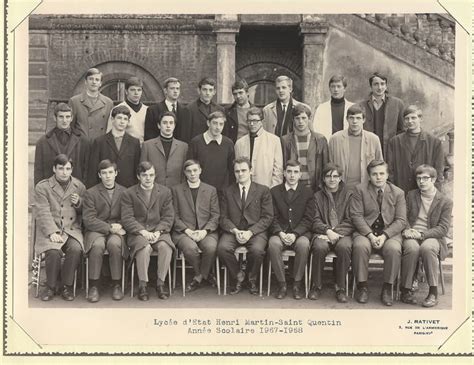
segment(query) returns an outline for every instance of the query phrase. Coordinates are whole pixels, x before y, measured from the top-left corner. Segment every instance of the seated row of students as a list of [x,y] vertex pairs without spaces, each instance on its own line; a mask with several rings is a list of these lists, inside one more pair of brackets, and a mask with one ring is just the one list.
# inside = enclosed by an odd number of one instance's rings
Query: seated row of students
[[[188,292],[195,290],[205,281],[214,284],[216,279],[210,272],[216,254],[228,268],[233,284],[231,294],[240,293],[247,275],[249,292],[256,295],[258,274],[267,250],[278,281],[277,298],[285,298],[287,290],[281,254],[287,248],[296,250],[293,295],[296,300],[304,297],[301,286],[302,276],[310,250],[314,256],[313,283],[309,298],[318,299],[322,286],[321,277],[325,256],[333,247],[337,255],[336,273],[337,281],[336,297],[339,302],[346,302],[345,275],[352,264],[357,283],[356,299],[363,304],[368,300],[368,260],[373,249],[384,257],[384,280],[381,298],[385,305],[392,306],[391,290],[401,264],[402,270],[402,302],[417,304],[410,289],[416,264],[421,254],[431,290],[422,305],[429,307],[437,304],[437,259],[446,255],[445,236],[449,228],[452,202],[435,188],[436,170],[424,164],[416,169],[416,179],[419,189],[408,194],[408,211],[403,191],[388,181],[387,164],[382,160],[372,160],[367,167],[369,182],[357,185],[352,194],[343,184],[341,168],[330,163],[323,169],[321,190],[315,194],[301,182],[301,164],[290,159],[284,172],[286,181],[270,189],[251,180],[252,167],[248,157],[237,158],[232,164],[236,182],[224,189],[219,203],[216,188],[199,180],[202,170],[198,161],[189,160],[184,163],[185,182],[168,188],[155,182],[156,168],[148,161],[139,162],[137,173],[139,183],[126,189],[115,182],[118,173],[116,165],[107,159],[99,162],[98,177],[102,181],[86,192],[83,184],[71,175],[73,171],[72,159],[59,154],[54,161],[52,176],[36,185],[36,211],[38,233],[35,252],[45,253],[47,288],[41,299],[50,300],[54,297],[60,271],[62,279],[62,298],[73,301],[72,281],[83,251],[89,256],[91,288],[88,300],[94,302],[99,300],[99,279],[105,248],[109,253],[114,299],[119,300],[124,297],[120,286],[122,258],[136,260],[139,282],[138,299],[148,301],[148,269],[151,251],[157,251],[158,257],[156,290],[160,300],[169,297],[164,284],[174,249],[178,246],[194,269],[194,279],[185,287]],[[248,250],[247,272],[242,271],[234,254],[235,249],[243,244]],[[60,270],[60,258],[65,254],[64,267]],[[84,225],[85,238],[82,234],[81,221]]]

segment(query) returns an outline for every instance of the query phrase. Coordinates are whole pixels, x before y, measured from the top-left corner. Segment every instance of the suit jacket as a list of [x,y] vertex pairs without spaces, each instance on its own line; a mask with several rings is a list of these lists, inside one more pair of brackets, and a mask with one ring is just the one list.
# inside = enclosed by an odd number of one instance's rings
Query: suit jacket
[[439,190],[444,180],[443,173],[444,175],[445,158],[441,142],[439,139],[429,133],[422,131],[412,153],[410,153],[410,147],[409,138],[406,132],[395,136],[390,140],[386,154],[386,160],[389,165],[389,177],[392,182],[401,188],[406,192],[417,188],[415,173],[416,168],[422,164],[427,164],[434,167],[437,172],[437,186]]
[[[142,103],[140,110],[136,112],[132,109],[126,101],[124,101],[119,104],[115,107],[122,106],[126,106],[131,114],[128,124],[125,131],[130,135],[140,140],[140,144],[142,144],[144,140],[144,129],[145,119],[148,108],[148,106]],[[112,115],[110,115],[108,122],[107,129],[107,133],[111,131],[112,127]]]
[[[325,136],[328,141],[332,134],[332,121],[331,100],[330,100],[319,105],[316,110],[312,122],[312,130],[321,134]],[[347,110],[354,104],[346,99],[344,105],[343,129],[348,129],[347,114]]]
[[103,94],[99,94],[96,104],[92,105],[88,99],[86,91],[74,96],[68,101],[72,109],[74,119],[72,125],[74,127],[91,140],[91,141],[101,135],[105,134],[110,113],[114,105],[112,100]]
[[231,230],[237,227],[240,221],[242,215],[248,221],[249,229],[255,235],[260,235],[267,237],[266,231],[273,222],[273,205],[270,191],[268,187],[252,182],[247,195],[243,212],[239,187],[237,183],[230,186],[224,191],[221,202],[221,208],[220,227],[226,232],[231,233]]
[[[356,231],[354,235],[361,235],[365,236],[372,232],[371,227],[379,215],[379,207],[377,201],[377,192],[375,187],[370,182],[357,185],[351,199],[350,210],[352,221]],[[389,182],[387,182],[384,189],[382,202],[381,213],[385,226],[384,231],[388,237],[402,242],[401,232],[405,229],[407,221],[406,214],[406,203],[404,193],[401,189]]]
[[139,232],[145,230],[152,232],[161,231],[160,241],[165,241],[171,248],[176,249],[171,239],[170,233],[174,220],[174,212],[171,191],[167,187],[155,183],[151,195],[149,203],[147,205],[145,194],[142,188],[138,184],[129,188],[123,193],[121,203],[121,221],[122,225],[127,232],[127,244],[131,250],[130,254],[132,258],[135,256],[136,252],[146,246],[147,242],[144,240]]
[[[164,99],[163,101],[148,107],[145,119],[145,133],[144,140],[146,141],[154,138],[159,137],[160,133],[157,125],[162,114],[165,112],[169,111]],[[176,139],[189,143],[190,117],[188,109],[179,102],[177,102],[176,113],[176,126],[173,134]]]
[[[72,177],[66,191],[62,188],[53,174],[50,178],[40,181],[35,188],[35,207],[36,231],[35,252],[39,254],[48,250],[53,249],[59,250],[67,240],[68,236],[75,238],[83,246],[83,237],[81,223],[82,199],[86,190],[84,185],[77,179]],[[54,233],[62,234],[64,243],[53,243],[48,236]],[[71,195],[75,193],[81,197],[80,204],[76,207],[71,204]]]
[[[405,106],[402,100],[394,96],[390,96],[386,94],[384,114],[384,125],[383,138],[381,141],[382,148],[384,152],[387,151],[389,140],[397,134],[403,132],[404,128],[403,111]],[[374,116],[374,107],[371,98],[361,103],[366,110],[366,119],[364,125],[365,130],[375,133]]]
[[[347,129],[345,130],[339,131],[334,134],[329,141],[329,161],[340,166],[343,172],[342,177],[343,181],[346,181],[349,165],[349,157],[351,153],[349,145],[349,134]],[[367,183],[369,179],[366,167],[373,159],[383,159],[381,147],[379,138],[373,133],[362,130],[361,155],[360,165],[361,177],[361,183]]]
[[164,149],[160,137],[158,137],[151,140],[145,141],[142,147],[140,161],[150,161],[154,166],[156,175],[155,182],[170,187],[179,184],[184,181],[183,166],[186,159],[188,149],[188,145],[184,142],[173,139],[168,159],[166,157]]
[[271,190],[274,212],[274,216],[270,231],[271,235],[277,235],[281,232],[290,233],[294,233],[298,237],[304,235],[309,239],[311,238],[311,233],[310,231],[312,219],[312,214],[311,205],[313,194],[312,190],[302,184],[298,184],[297,188],[290,201],[284,183],[272,188]]
[[[440,242],[440,257],[442,261],[448,255],[448,249],[445,236],[446,236],[450,228],[452,215],[453,203],[447,196],[438,191],[437,191],[434,197],[428,213],[428,229],[424,233],[424,239],[435,238]],[[407,195],[407,210],[408,228],[412,227],[415,223],[418,217],[421,205],[421,194],[419,189],[410,191]]]
[[[258,137],[255,138],[254,147],[252,158],[252,181],[269,187],[275,186],[283,182],[283,158],[281,145],[279,137],[266,131],[262,127],[258,133]],[[235,157],[237,158],[245,156],[250,157],[250,135],[245,135],[238,140],[235,145]]]
[[188,236],[183,232],[188,228],[192,230],[208,230],[209,234],[213,234],[217,241],[217,229],[219,221],[220,213],[218,198],[216,189],[212,186],[202,182],[200,183],[195,205],[194,203],[191,191],[187,182],[172,187],[173,202],[175,213],[175,218],[172,237],[174,242],[178,242],[183,236]]
[[[319,190],[319,186],[322,180],[322,171],[329,159],[328,144],[326,139],[321,133],[311,132],[311,136],[308,149],[307,160],[308,171],[311,185],[311,188],[315,191]],[[283,155],[284,168],[286,168],[286,163],[289,159],[298,160],[298,150],[296,144],[296,138],[294,132],[292,132],[280,138],[281,140]]]
[[[110,198],[106,188],[101,182],[86,191],[83,204],[83,222],[85,230],[84,243],[84,247],[86,254],[90,249],[94,241],[100,237],[107,237],[110,233],[110,227],[111,223],[120,223],[121,218],[120,207],[122,195],[127,188],[115,183],[115,189],[112,198]],[[122,256],[126,258],[129,252],[125,242],[125,237],[121,235],[122,241]]]
[[189,141],[196,136],[203,133],[208,129],[207,122],[207,118],[209,114],[218,111],[225,113],[224,108],[217,104],[213,101],[211,101],[210,106],[210,113],[208,114],[205,107],[203,103],[198,99],[188,105],[188,109],[190,114],[190,127],[186,137],[188,139],[185,141]]
[[[263,109],[264,118],[263,125],[266,130],[274,135],[277,123],[277,99],[271,103],[266,105]],[[293,129],[293,122],[292,109],[297,105],[302,104],[306,106],[310,109],[312,109],[306,104],[298,101],[293,98],[290,98],[287,111],[286,110],[285,120],[288,124],[288,130],[291,132]]]
[[100,182],[97,169],[99,164],[102,160],[107,159],[117,164],[118,174],[116,178],[116,182],[126,187],[129,187],[137,183],[136,170],[140,160],[140,142],[137,138],[133,137],[127,133],[124,134],[120,148],[118,151],[112,132],[108,133],[99,137],[93,141],[90,157],[88,172],[87,186],[91,187]]
[[[237,109],[237,105],[235,102],[227,109],[226,110],[226,121],[222,134],[226,136],[232,140],[235,145],[236,140],[237,141],[239,125]],[[250,107],[253,107],[253,104],[250,104]]]
[[39,139],[36,145],[35,151],[34,174],[34,185],[38,184],[41,180],[49,178],[53,173],[53,164],[55,159],[58,154],[63,153],[72,159],[73,163],[72,177],[73,176],[82,181],[86,180],[90,150],[89,140],[79,132],[73,129],[71,135],[68,145],[63,149],[55,133],[56,128],[54,128]]

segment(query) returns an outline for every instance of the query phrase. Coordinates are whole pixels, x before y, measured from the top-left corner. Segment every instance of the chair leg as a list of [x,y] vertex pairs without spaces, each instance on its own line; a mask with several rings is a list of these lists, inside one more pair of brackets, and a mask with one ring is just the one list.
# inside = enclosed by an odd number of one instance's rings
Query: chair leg
[[349,287],[348,289],[349,283],[349,274],[347,271],[345,279],[345,291],[347,298],[349,295]]
[[399,269],[397,277],[396,288],[396,299],[397,301],[400,300],[400,290],[401,274],[401,269]]
[[174,256],[173,277],[173,288],[176,289],[176,273],[178,257],[178,253],[176,252],[172,255]]
[[185,260],[184,253],[181,260],[181,265],[182,283],[182,296],[185,297],[185,287],[186,285],[185,280],[186,282],[185,275]]
[[311,252],[310,259],[309,270],[308,283],[308,287],[311,288],[312,276],[312,271],[313,259],[313,255]]
[[35,297],[39,297],[40,278],[41,270],[41,256],[39,255],[35,255],[34,260],[34,269],[33,282],[36,286],[35,293]]
[[440,279],[442,291],[443,296],[445,293],[445,285],[443,269],[442,262],[443,261],[439,260],[439,267]]
[[260,267],[260,279],[259,292],[259,296],[262,297],[263,295],[263,261]]
[[169,296],[171,296],[173,291],[172,284],[172,273],[171,266],[170,264],[168,271],[168,275],[169,291]]
[[217,287],[219,297],[221,295],[220,278],[220,264],[218,256],[216,256],[216,275]]
[[352,298],[354,298],[356,287],[356,280],[355,275],[353,275],[352,288]]
[[134,294],[134,275],[135,261],[136,260],[132,259],[131,272],[131,288],[130,297],[133,298]]
[[267,288],[267,296],[270,296],[271,284],[271,270],[272,268],[271,261],[269,261],[268,273]]
[[305,298],[309,297],[308,296],[309,291],[308,290],[308,268],[306,263],[305,265],[304,279],[305,281]]
[[224,296],[228,295],[227,294],[227,268],[228,267],[224,266]]
[[121,279],[122,293],[126,292],[125,291],[125,260],[122,259],[122,277]]
[[85,260],[85,264],[86,268],[85,272],[86,280],[85,278],[86,282],[85,284],[86,286],[86,299],[88,299],[89,289],[89,266],[88,257],[86,257]]
[[76,297],[76,293],[77,279],[77,269],[74,274],[73,290],[73,296]]

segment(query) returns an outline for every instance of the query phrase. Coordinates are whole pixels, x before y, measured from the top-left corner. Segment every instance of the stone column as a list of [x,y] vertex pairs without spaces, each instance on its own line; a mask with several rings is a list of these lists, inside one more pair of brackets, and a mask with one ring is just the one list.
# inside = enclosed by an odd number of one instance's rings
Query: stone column
[[307,103],[311,108],[313,112],[316,105],[321,102],[321,91],[324,85],[321,85],[323,78],[323,74],[324,54],[328,29],[327,22],[320,18],[312,15],[305,15],[300,25],[300,32],[303,42],[303,75],[302,80],[303,102]]
[[217,57],[217,103],[232,103],[233,99],[231,89],[232,84],[235,82],[235,48],[236,42],[235,38],[240,28],[237,15],[216,15],[216,18],[213,30],[216,35]]

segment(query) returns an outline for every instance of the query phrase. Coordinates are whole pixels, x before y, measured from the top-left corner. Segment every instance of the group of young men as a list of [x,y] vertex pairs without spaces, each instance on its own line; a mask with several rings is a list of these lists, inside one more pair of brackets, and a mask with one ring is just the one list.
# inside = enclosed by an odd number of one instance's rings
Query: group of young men
[[[59,289],[64,300],[73,300],[72,283],[83,253],[89,260],[89,302],[97,302],[100,297],[100,280],[104,253],[108,251],[113,300],[122,300],[122,260],[135,261],[139,280],[138,299],[148,301],[148,269],[152,252],[157,252],[157,296],[163,300],[169,296],[164,284],[173,255],[178,248],[194,269],[193,279],[186,286],[187,293],[196,290],[205,282],[215,286],[216,279],[211,269],[217,255],[230,273],[233,294],[240,293],[245,282],[251,294],[257,294],[258,274],[267,252],[278,283],[275,298],[282,299],[288,294],[282,254],[286,250],[295,250],[292,292],[295,299],[305,298],[302,282],[309,255],[313,256],[312,284],[308,299],[316,300],[320,297],[325,256],[333,249],[336,254],[336,299],[346,303],[346,275],[351,265],[357,282],[356,300],[362,304],[368,301],[368,269],[370,254],[375,251],[384,257],[384,278],[381,300],[387,307],[393,304],[392,290],[401,266],[401,299],[404,303],[417,304],[411,288],[418,261],[421,256],[430,288],[422,306],[429,307],[437,305],[437,262],[447,254],[445,238],[450,226],[452,202],[437,189],[443,181],[444,157],[440,141],[421,128],[422,112],[416,105],[405,106],[401,100],[386,93],[386,76],[376,73],[369,78],[371,93],[367,101],[356,105],[345,99],[346,79],[338,74],[329,80],[331,100],[318,106],[313,118],[309,106],[292,98],[292,80],[286,76],[277,77],[275,83],[277,99],[261,109],[250,104],[247,82],[236,81],[231,88],[235,101],[227,110],[212,101],[216,91],[216,81],[205,77],[198,85],[199,98],[185,107],[179,101],[181,82],[169,77],[164,84],[165,101],[148,107],[141,102],[143,82],[134,76],[126,81],[126,100],[115,107],[110,99],[100,93],[102,75],[98,69],[89,69],[85,76],[85,92],[71,98],[69,105],[61,103],[54,108],[56,126],[37,142],[35,158],[36,237],[35,252],[45,256],[47,285],[41,299],[50,301]],[[241,246],[247,247],[247,270],[243,270],[234,252]]]

